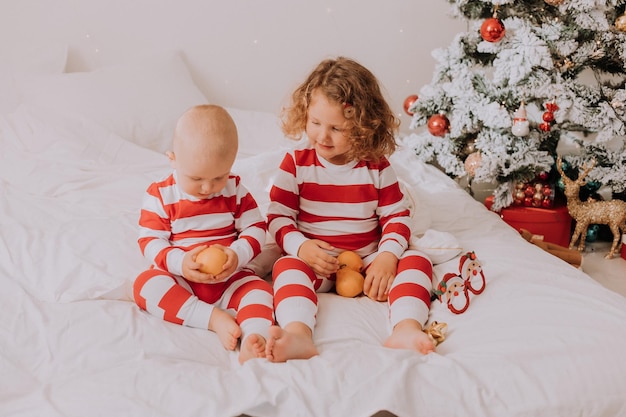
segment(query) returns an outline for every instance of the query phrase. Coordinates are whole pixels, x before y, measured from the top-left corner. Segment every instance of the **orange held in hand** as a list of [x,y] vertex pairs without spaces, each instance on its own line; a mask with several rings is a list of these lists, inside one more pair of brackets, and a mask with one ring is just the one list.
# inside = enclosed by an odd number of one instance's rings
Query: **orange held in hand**
[[336,274],[336,280],[335,284],[337,293],[342,296],[351,298],[359,295],[363,293],[364,281],[364,277],[360,272],[363,267],[363,262],[360,256],[354,252],[350,251],[343,251],[337,258],[339,262],[339,269]]
[[227,260],[227,256],[225,252],[221,249],[215,246],[211,246],[199,252],[196,256],[196,262],[197,262],[203,265],[199,268],[201,272],[214,275],[217,275],[223,271],[223,266]]

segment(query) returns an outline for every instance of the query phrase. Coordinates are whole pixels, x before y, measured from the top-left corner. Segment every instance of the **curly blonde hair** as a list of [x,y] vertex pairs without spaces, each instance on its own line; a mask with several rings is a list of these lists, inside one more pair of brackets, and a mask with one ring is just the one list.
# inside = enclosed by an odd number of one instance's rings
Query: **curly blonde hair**
[[312,91],[318,91],[324,94],[328,99],[344,106],[344,116],[351,122],[348,133],[351,144],[350,158],[358,160],[379,161],[382,157],[391,155],[396,149],[396,138],[399,122],[383,96],[377,79],[368,69],[351,59],[342,57],[322,61],[293,93],[291,104],[282,111],[282,129],[286,136],[295,139],[300,139],[305,131]]

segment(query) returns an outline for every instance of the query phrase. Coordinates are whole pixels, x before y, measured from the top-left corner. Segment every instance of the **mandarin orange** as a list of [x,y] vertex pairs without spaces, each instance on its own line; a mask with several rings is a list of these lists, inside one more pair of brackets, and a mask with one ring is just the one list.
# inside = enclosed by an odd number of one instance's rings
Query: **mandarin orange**
[[359,272],[346,267],[345,267],[338,270],[336,274],[336,280],[335,285],[337,294],[350,298],[355,297],[363,293],[364,282],[364,278]]
[[198,269],[202,272],[208,274],[217,275],[223,271],[223,266],[227,260],[227,256],[225,252],[221,249],[215,246],[211,246],[199,252],[196,256],[196,262],[197,262],[203,265]]
[[351,251],[345,251],[336,256],[339,263],[339,268],[343,268],[346,267],[355,271],[360,272],[363,267],[363,261],[361,257],[355,252]]

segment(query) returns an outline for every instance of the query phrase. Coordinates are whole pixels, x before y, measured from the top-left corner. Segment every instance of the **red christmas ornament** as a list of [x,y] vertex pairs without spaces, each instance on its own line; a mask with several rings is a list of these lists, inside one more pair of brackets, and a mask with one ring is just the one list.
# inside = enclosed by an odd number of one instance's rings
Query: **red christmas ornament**
[[427,124],[429,132],[434,136],[444,137],[449,131],[450,123],[446,116],[442,114],[435,114],[430,117]]
[[554,112],[558,110],[560,110],[559,109],[558,105],[554,102],[547,102],[549,103],[545,103],[546,110],[549,112]]
[[535,192],[533,187],[530,183],[525,186],[524,193],[526,197],[531,197],[533,196]]
[[549,132],[551,128],[551,127],[550,123],[546,122],[544,122],[539,125],[539,127],[540,129],[545,132]]
[[550,197],[553,195],[553,191],[549,185],[544,185],[544,187],[542,191],[542,193],[544,196],[545,197]]
[[547,173],[540,173],[533,181],[527,182],[519,182],[515,184],[515,188],[513,192],[513,205],[520,206],[549,208],[553,206],[554,192],[553,188],[547,181],[548,178]]
[[546,122],[550,123],[554,121],[555,120],[554,113],[550,111],[547,111],[543,113],[542,119]]
[[505,27],[502,21],[496,17],[492,17],[485,20],[481,26],[480,32],[481,36],[485,41],[492,42],[497,42],[501,40],[505,34]]
[[545,103],[546,112],[543,113],[542,118],[545,121],[538,126],[542,131],[547,132],[551,130],[551,126],[555,120],[554,112],[559,109],[558,105],[554,102]]
[[414,94],[415,95],[409,95],[405,100],[403,104],[404,111],[410,116],[412,116],[415,114],[409,110],[418,99],[418,96]]

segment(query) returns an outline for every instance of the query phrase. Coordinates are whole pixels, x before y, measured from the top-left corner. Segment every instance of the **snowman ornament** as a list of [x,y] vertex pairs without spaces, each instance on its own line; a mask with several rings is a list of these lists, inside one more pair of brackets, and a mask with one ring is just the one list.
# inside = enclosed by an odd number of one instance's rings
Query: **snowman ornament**
[[527,114],[525,104],[522,100],[520,107],[515,111],[513,120],[513,124],[511,130],[514,135],[518,137],[522,137],[528,135],[530,131],[529,128],[529,122],[527,118]]

